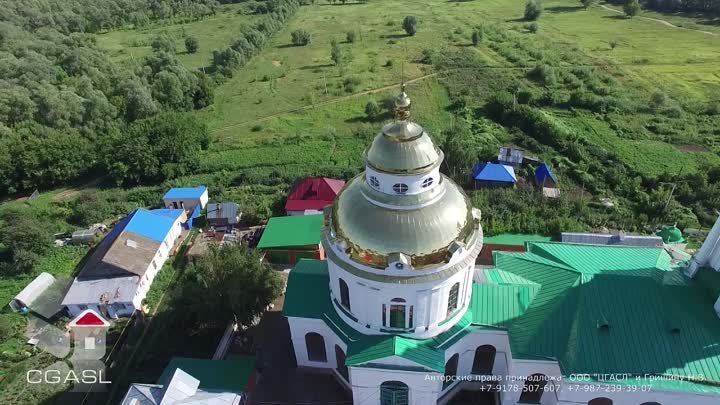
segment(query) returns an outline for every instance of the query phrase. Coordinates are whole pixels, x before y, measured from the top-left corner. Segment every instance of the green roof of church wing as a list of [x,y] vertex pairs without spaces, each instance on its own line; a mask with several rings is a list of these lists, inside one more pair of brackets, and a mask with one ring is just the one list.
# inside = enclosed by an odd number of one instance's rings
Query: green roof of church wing
[[539,285],[529,305],[521,315],[504,324],[508,327],[514,356],[530,355],[557,359],[564,373],[613,374],[617,373],[670,375],[704,380],[710,384],[700,384],[684,381],[652,381],[655,388],[700,392],[720,392],[720,348],[720,323],[713,309],[713,300],[699,281],[688,279],[670,266],[670,258],[661,248],[614,247],[549,243],[530,243],[527,253],[495,253],[496,269],[513,274]]
[[532,234],[498,234],[498,235],[483,237],[483,245],[495,245],[518,246],[524,246],[528,242],[549,241],[553,238],[547,236]]
[[262,235],[257,247],[259,249],[266,249],[302,246],[318,245],[320,241],[321,230],[324,219],[323,215],[299,215],[297,216],[274,217],[270,219]]
[[256,360],[255,356],[231,356],[223,360],[216,360],[195,358],[173,357],[168,364],[161,375],[158,380],[158,384],[165,386],[174,373],[179,368],[200,381],[199,388],[205,390],[211,390],[235,392],[244,392],[255,369]]
[[474,284],[471,306],[461,320],[449,330],[431,339],[414,339],[400,335],[363,335],[343,322],[334,309],[330,300],[326,261],[301,260],[291,272],[283,311],[286,316],[321,319],[348,344],[347,364],[372,366],[374,362],[393,355],[418,363],[422,368],[444,372],[444,350],[468,334],[480,329],[495,328],[508,329],[514,358],[557,359],[565,375],[576,373],[603,374],[628,373],[702,377],[711,384],[670,380],[638,381],[658,389],[711,393],[720,393],[720,367],[720,323],[713,309],[712,288],[705,288],[700,280],[715,279],[716,274],[703,271],[697,280],[688,279],[672,266],[666,253],[660,248],[613,247],[538,242],[528,244],[529,251],[524,253],[495,252],[496,268],[487,270],[487,284]]

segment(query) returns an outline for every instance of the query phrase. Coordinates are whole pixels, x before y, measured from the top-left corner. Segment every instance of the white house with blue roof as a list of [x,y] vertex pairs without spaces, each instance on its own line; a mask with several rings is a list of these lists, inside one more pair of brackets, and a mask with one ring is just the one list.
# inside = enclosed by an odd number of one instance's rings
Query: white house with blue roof
[[182,233],[182,225],[187,215],[184,209],[163,209],[153,210],[137,209],[119,222],[95,249],[74,281],[62,302],[72,317],[90,308],[111,318],[128,316],[141,307],[144,299],[155,277],[172,253]]
[[209,198],[207,186],[198,186],[196,187],[172,188],[163,196],[163,205],[169,209],[181,209],[186,211],[187,215],[187,219],[185,223],[186,228],[191,228],[193,220],[197,218],[208,203]]

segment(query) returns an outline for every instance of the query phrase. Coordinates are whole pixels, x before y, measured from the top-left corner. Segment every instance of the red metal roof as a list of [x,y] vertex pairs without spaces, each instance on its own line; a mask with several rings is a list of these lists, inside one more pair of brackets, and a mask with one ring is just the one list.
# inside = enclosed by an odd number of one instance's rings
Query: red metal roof
[[289,196],[285,207],[286,211],[320,210],[333,203],[339,192],[345,184],[341,179],[319,178],[308,178],[297,184]]

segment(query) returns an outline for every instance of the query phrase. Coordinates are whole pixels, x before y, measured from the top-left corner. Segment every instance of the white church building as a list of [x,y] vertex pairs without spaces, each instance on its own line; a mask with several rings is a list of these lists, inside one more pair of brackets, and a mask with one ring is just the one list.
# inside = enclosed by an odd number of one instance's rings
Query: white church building
[[287,317],[298,367],[326,369],[351,393],[355,405],[516,404],[568,405],[720,405],[720,322],[713,309],[720,280],[711,269],[694,279],[685,274],[685,264],[674,262],[662,247],[605,246],[531,241],[523,253],[495,252],[495,268],[475,270],[475,262],[484,242],[479,214],[460,187],[439,172],[444,155],[421,126],[409,120],[410,99],[403,91],[396,101],[396,120],[386,125],[365,152],[366,171],[347,183],[332,206],[326,209],[321,240],[328,260],[301,260],[290,273],[283,313]]

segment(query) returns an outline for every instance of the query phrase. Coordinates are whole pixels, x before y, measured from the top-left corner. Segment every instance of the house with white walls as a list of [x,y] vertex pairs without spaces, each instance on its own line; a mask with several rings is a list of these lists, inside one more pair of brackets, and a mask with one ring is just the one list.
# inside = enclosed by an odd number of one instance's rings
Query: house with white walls
[[528,241],[525,252],[494,252],[494,266],[476,278],[474,264],[484,242],[479,210],[473,207],[461,188],[438,171],[444,156],[423,128],[409,120],[410,98],[403,92],[396,100],[396,120],[384,127],[364,153],[366,171],[349,182],[326,211],[321,241],[328,260],[301,260],[290,272],[283,311],[288,320],[297,366],[324,370],[335,376],[339,384],[351,392],[355,405],[518,404],[565,405],[720,405],[720,323],[715,316],[707,285],[684,275],[684,267],[673,262],[665,250],[659,247],[608,246]]
[[172,253],[182,233],[182,224],[186,218],[185,211],[181,209],[161,209],[153,210],[137,209],[119,222],[99,244],[86,262],[62,301],[62,305],[66,307],[71,316],[76,316],[87,309],[91,309],[110,318],[129,316],[136,310],[140,309],[143,301],[155,277]]

